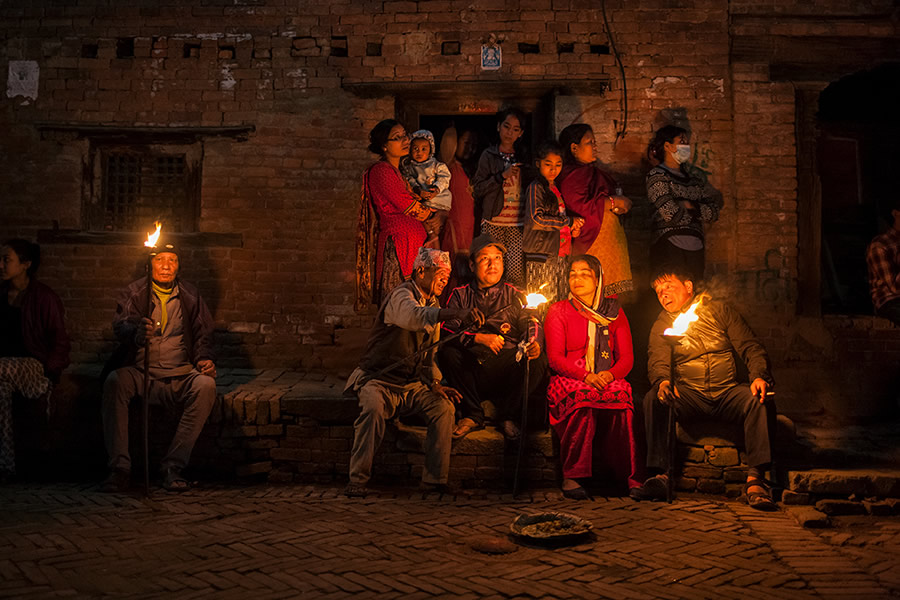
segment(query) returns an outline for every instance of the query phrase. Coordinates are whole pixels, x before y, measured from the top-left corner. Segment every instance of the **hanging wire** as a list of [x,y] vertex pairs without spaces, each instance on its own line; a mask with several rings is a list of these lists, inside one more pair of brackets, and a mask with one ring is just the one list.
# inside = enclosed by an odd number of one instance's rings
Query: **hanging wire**
[[608,40],[616,62],[619,68],[622,87],[621,107],[622,113],[621,126],[617,128],[616,134],[613,146],[615,148],[619,140],[624,138],[627,132],[628,112],[627,85],[624,67],[620,56],[617,50],[607,16],[606,7],[606,0],[601,0],[601,9]]

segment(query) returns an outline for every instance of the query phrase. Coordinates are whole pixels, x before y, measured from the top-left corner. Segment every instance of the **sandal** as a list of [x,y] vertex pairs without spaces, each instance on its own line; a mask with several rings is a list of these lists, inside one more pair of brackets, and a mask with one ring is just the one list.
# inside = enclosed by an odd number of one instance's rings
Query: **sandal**
[[365,484],[350,482],[346,487],[343,492],[345,496],[352,498],[356,497],[361,498],[366,496],[368,492],[367,487]]
[[[762,479],[755,478],[746,482],[744,489],[746,500],[749,506],[755,509],[763,511],[773,511],[777,509],[777,506],[773,500],[771,494],[771,490],[767,481]],[[763,492],[752,492],[748,491],[753,487],[757,487],[762,488]]]
[[576,487],[568,489],[561,487],[562,494],[565,498],[575,500],[590,500],[592,499],[590,495],[584,487],[579,484]]
[[459,421],[452,434],[452,439],[456,440],[461,439],[468,435],[468,434],[478,430],[484,429],[484,425],[477,423],[471,418],[465,417]]
[[183,477],[180,469],[170,467],[165,470],[162,486],[165,490],[172,492],[183,492],[189,490],[191,486],[188,480]]

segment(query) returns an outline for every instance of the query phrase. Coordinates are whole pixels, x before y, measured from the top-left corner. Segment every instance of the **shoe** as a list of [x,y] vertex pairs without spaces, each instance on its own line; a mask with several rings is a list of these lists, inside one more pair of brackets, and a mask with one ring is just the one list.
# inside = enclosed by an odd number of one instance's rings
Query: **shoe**
[[[773,500],[771,494],[771,490],[768,482],[762,479],[755,478],[747,481],[744,488],[744,495],[749,506],[755,509],[768,512],[776,510],[777,506]],[[764,492],[749,492],[750,487],[760,487]]]
[[668,477],[665,475],[657,475],[647,479],[644,483],[642,487],[631,488],[629,492],[629,497],[636,501],[659,501],[667,499],[668,489]]
[[521,436],[521,432],[519,428],[512,420],[506,420],[501,423],[501,432],[507,440],[517,440]]
[[163,472],[163,486],[167,491],[176,492],[181,492],[189,490],[191,487],[190,483],[182,476],[180,468],[174,467],[166,467]]
[[121,493],[125,492],[129,489],[131,481],[130,471],[119,469],[112,469],[106,478],[100,483],[100,491],[106,493]]
[[484,429],[484,425],[477,423],[471,418],[465,417],[459,421],[452,434],[452,439],[457,440],[462,438],[475,431]]
[[572,489],[561,489],[563,496],[568,499],[582,501],[587,500],[591,500],[591,497],[584,487],[580,486]]
[[358,483],[350,482],[346,487],[344,491],[344,495],[348,497],[354,498],[358,497],[361,498],[366,496],[368,491],[366,485]]

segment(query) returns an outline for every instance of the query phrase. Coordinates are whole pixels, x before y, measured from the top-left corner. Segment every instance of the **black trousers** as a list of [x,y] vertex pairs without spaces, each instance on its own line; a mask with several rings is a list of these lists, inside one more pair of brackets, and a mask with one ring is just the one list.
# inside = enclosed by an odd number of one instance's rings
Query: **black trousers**
[[[464,396],[457,412],[460,417],[468,417],[480,425],[484,423],[484,414],[481,402],[486,399],[493,401],[497,409],[497,421],[509,420],[518,421],[521,411],[524,381],[525,357],[518,364],[515,360],[516,348],[506,349],[495,355],[484,347],[484,352],[473,352],[466,348],[448,344],[439,350],[438,364],[448,384],[456,389]],[[531,395],[541,382],[547,363],[546,354],[542,352],[538,358],[530,361],[528,389]]]
[[[679,398],[675,398],[676,419],[680,422],[688,422],[693,420],[718,421],[743,425],[748,466],[753,467],[764,466],[771,462],[772,456],[770,432],[774,430],[775,411],[772,402],[761,403],[751,394],[749,385],[735,385],[714,398],[707,397],[696,390],[683,386],[678,387]],[[668,466],[667,437],[667,425],[668,407],[657,400],[658,389],[655,385],[643,398],[642,409],[647,445],[647,468],[665,471]]]

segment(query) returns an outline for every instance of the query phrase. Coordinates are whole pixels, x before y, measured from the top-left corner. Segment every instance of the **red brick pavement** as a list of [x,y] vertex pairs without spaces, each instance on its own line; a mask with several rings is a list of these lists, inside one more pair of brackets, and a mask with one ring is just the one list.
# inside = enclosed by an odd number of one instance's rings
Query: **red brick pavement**
[[[303,486],[198,489],[180,496],[159,491],[151,499],[101,494],[85,485],[14,485],[0,489],[0,597],[29,597],[248,598],[414,598],[437,597],[472,598],[766,598],[880,598],[900,594],[900,521],[895,517],[854,522],[846,528],[817,533],[802,529],[785,513],[762,514],[737,503],[690,497],[665,505],[610,498],[584,504],[563,500],[557,492],[533,492],[528,502],[497,494],[442,497],[404,490],[376,493],[364,499],[345,499],[338,488]],[[519,512],[572,511],[594,522],[596,536],[580,545],[562,549],[524,547],[505,555],[485,555],[472,549],[469,542],[478,536],[505,537],[509,523]]]

